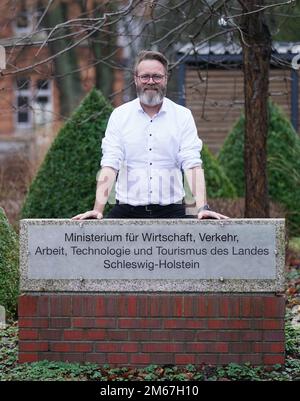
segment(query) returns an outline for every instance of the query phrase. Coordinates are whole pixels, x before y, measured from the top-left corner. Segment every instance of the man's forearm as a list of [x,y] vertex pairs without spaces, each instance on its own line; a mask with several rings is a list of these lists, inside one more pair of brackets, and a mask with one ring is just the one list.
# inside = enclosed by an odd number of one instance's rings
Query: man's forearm
[[198,209],[203,206],[207,203],[206,193],[206,189],[204,171],[201,166],[198,166],[185,170],[185,174],[188,184],[193,195],[195,200],[197,209]]
[[103,167],[97,177],[97,182],[96,197],[94,206],[94,210],[99,211],[97,212],[103,213],[104,209],[105,206],[108,200],[109,195],[114,184],[116,179],[117,174],[116,170],[110,167]]

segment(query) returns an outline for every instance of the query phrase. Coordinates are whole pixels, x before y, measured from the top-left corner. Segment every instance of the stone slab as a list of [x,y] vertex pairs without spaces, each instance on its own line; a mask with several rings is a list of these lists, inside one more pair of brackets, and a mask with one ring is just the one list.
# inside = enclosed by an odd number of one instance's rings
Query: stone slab
[[98,292],[141,291],[201,292],[205,291],[224,292],[279,292],[284,290],[285,236],[284,219],[230,219],[226,220],[168,219],[163,220],[147,219],[114,219],[75,221],[67,219],[27,219],[21,221],[20,241],[21,279],[21,291],[94,291]]

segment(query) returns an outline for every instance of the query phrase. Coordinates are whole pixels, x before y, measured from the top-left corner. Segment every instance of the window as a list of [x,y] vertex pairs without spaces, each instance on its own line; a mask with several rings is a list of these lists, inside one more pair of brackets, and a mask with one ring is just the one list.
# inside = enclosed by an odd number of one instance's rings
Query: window
[[38,22],[43,14],[44,10],[43,8],[35,8],[31,5],[26,4],[26,0],[18,1],[19,5],[16,17],[13,23],[13,27],[16,35],[24,36],[24,35],[33,33],[33,32],[37,27]]
[[44,79],[32,80],[28,77],[19,77],[16,82],[16,125],[20,128],[30,128],[34,126],[44,125],[52,120],[52,98],[51,81]]
[[30,127],[32,123],[32,119],[30,107],[30,98],[31,94],[30,85],[30,78],[26,77],[17,78],[16,87],[16,99],[17,121],[17,125],[20,127]]

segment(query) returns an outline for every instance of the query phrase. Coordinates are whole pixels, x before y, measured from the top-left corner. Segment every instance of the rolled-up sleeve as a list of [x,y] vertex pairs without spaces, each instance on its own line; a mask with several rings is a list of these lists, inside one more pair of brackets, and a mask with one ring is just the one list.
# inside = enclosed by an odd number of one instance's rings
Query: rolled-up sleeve
[[116,170],[120,170],[121,164],[124,159],[124,154],[123,147],[121,139],[121,135],[117,127],[116,122],[116,115],[114,111],[113,111],[109,119],[104,137],[101,144],[102,152],[101,167],[111,167]]
[[183,171],[184,170],[198,166],[203,164],[202,163],[201,157],[200,153],[202,148],[202,141],[197,134],[197,130],[194,119],[190,111],[187,118],[182,130],[181,140],[180,147],[178,155],[178,163]]

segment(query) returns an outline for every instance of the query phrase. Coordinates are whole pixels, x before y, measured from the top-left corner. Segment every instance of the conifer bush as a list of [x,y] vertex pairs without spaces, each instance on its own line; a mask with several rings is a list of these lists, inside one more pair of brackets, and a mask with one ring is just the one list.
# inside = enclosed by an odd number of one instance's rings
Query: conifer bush
[[[269,125],[267,145],[267,168],[270,198],[275,202],[280,203],[286,211],[286,217],[290,234],[296,236],[300,235],[300,138],[292,126],[289,120],[278,106],[271,102],[269,104]],[[218,156],[218,160],[220,164],[224,169],[226,174],[235,187],[237,191],[238,196],[244,196],[245,189],[244,168],[244,158],[243,154],[244,146],[244,123],[246,118],[242,115],[227,138]]]
[[19,246],[17,234],[9,223],[4,211],[0,206],[0,305],[5,306],[7,317],[12,318],[16,317],[19,280]]
[[207,198],[235,198],[237,195],[236,190],[234,186],[226,174],[224,170],[217,160],[209,150],[207,146],[204,145],[201,152],[201,157],[203,162],[203,166],[205,174],[207,193]]
[[108,119],[112,111],[112,107],[98,90],[93,89],[83,100],[79,106],[59,132],[48,152],[43,163],[31,185],[21,213],[23,218],[69,218],[79,213],[93,208],[95,198],[96,182],[96,175],[100,168],[101,150],[101,141],[104,136]]

